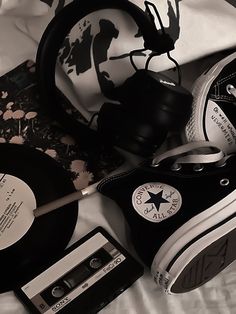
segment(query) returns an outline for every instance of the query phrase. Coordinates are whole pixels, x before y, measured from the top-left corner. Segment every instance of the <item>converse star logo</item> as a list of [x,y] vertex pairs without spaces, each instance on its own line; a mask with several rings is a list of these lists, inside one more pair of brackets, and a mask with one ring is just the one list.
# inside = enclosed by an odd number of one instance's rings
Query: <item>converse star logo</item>
[[162,197],[162,195],[163,191],[158,192],[160,193],[155,194],[151,192],[148,191],[147,193],[149,194],[150,198],[151,199],[149,199],[144,203],[150,203],[155,205],[157,211],[159,211],[160,204],[162,203],[166,203],[170,202],[168,201]]
[[172,216],[177,213],[180,208],[182,204],[182,199],[180,194],[178,190],[171,186],[163,183],[155,182],[147,183],[140,186],[133,192],[132,199],[132,203],[136,211],[143,217],[148,220],[152,222],[160,222]]

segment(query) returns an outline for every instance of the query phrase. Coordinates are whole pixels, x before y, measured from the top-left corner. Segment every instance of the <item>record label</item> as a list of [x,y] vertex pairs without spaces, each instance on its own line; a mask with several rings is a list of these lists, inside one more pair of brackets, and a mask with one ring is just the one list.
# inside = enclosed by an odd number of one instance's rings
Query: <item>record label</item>
[[33,223],[34,219],[33,210],[36,206],[36,200],[34,195],[30,187],[22,180],[14,176],[0,173],[0,201],[1,205],[0,210],[0,250],[4,249],[10,246],[15,243],[23,237],[30,228]]

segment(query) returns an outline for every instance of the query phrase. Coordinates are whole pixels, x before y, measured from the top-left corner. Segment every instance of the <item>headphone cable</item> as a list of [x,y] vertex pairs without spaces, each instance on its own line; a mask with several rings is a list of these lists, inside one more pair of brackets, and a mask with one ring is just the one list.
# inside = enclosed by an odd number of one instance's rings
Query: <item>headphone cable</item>
[[[164,36],[166,33],[166,32],[163,24],[159,13],[156,6],[152,3],[148,1],[145,1],[144,3],[147,11],[149,15],[153,22],[154,24],[154,17],[150,10],[149,6],[153,7],[153,8],[158,19],[159,25],[160,23],[161,30]],[[166,51],[168,59],[174,63],[178,73],[178,84],[181,85],[182,78],[181,71],[180,67],[177,61],[172,57],[171,56],[169,51]],[[156,53],[151,53],[148,58],[145,65],[145,70],[148,70],[149,64],[151,60],[153,57],[159,55]]]

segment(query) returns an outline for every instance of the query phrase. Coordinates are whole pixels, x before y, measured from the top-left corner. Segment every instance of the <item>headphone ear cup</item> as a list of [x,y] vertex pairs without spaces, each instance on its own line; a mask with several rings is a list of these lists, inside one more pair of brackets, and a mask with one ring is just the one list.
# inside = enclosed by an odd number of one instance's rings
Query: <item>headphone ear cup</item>
[[150,156],[156,149],[164,140],[167,134],[166,128],[160,128],[153,125],[147,121],[139,118],[135,115],[131,113],[126,111],[123,105],[118,105],[110,103],[104,103],[99,112],[97,121],[98,129],[98,133],[102,141],[108,145],[114,145],[124,149],[132,153],[142,156]]
[[148,70],[138,70],[135,74],[126,80],[121,86],[114,89],[113,95],[120,104],[105,103],[100,110],[98,116],[98,132],[101,136],[101,140],[111,145],[115,145],[133,153],[143,156],[150,156],[164,141],[169,131],[176,131],[181,129],[187,122],[191,114],[192,102],[192,97],[191,93],[167,77]]
[[144,121],[137,119],[133,116],[126,115],[123,121],[121,129],[119,138],[117,142],[117,145],[122,148],[135,154],[146,157],[151,156],[157,148],[162,144],[166,137],[167,133],[165,129],[157,128],[151,124],[146,121]]
[[126,110],[143,119],[148,121],[155,126],[173,131],[180,129],[186,124],[190,117],[192,109],[193,95],[183,87],[179,85],[174,81],[162,74],[147,70],[142,69],[137,71],[120,86],[116,88],[114,92],[118,101],[122,103]]

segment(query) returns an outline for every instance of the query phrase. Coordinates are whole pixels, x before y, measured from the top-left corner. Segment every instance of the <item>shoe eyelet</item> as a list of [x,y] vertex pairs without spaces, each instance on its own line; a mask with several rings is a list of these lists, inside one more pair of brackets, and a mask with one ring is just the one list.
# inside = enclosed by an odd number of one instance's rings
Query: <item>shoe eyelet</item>
[[181,170],[182,167],[181,164],[175,163],[171,166],[171,170],[173,171],[177,171]]
[[151,163],[151,167],[155,167],[154,168],[159,166],[161,164],[159,163]]
[[233,93],[231,91],[236,88],[231,84],[228,84],[226,87],[226,89],[227,93],[231,95]]
[[193,170],[197,172],[199,172],[203,170],[204,168],[204,166],[200,164],[196,164],[193,166]]
[[223,163],[218,162],[214,165],[218,168],[225,167],[227,163],[226,162],[225,160]]
[[220,185],[223,186],[227,186],[229,183],[229,179],[225,178],[224,178],[220,180]]

